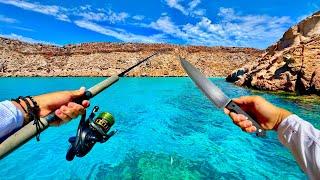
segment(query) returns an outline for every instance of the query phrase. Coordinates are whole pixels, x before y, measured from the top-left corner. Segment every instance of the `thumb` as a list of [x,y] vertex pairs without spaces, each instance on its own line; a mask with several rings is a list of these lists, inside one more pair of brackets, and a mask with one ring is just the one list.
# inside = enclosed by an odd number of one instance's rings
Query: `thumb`
[[85,87],[82,87],[78,90],[71,91],[71,98],[73,99],[79,97],[83,95],[85,91]]

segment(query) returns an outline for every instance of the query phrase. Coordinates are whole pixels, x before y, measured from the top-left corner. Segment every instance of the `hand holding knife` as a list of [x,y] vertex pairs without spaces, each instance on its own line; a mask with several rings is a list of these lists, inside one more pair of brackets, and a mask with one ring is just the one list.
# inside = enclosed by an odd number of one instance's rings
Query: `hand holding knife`
[[194,82],[198,87],[211,101],[214,104],[219,108],[224,109],[222,108],[226,108],[232,112],[234,112],[238,114],[242,114],[248,118],[256,128],[256,130],[257,128],[256,135],[260,137],[265,137],[266,133],[264,129],[260,126],[258,122],[257,122],[244,111],[235,103],[228,97],[215,85],[209,80],[197,69],[185,59],[180,58],[181,65],[188,75]]

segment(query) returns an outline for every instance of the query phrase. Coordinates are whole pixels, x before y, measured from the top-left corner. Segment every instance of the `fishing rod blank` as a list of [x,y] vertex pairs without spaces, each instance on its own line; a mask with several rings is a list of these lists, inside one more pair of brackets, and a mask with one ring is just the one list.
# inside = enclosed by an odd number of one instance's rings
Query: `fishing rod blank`
[[[16,149],[21,146],[34,137],[35,137],[38,132],[33,120],[26,125],[12,135],[10,136],[4,141],[0,144],[0,159],[2,159],[8,155],[10,153]],[[84,94],[84,95],[74,100],[75,103],[81,104],[83,100],[88,100],[92,98],[104,90],[112,85],[119,80],[119,77],[123,77],[125,74],[131,70],[159,53],[160,52],[156,52],[134,65],[117,75],[114,75],[88,89]],[[55,115],[54,111],[47,116],[39,119],[43,123],[39,123],[40,125],[39,131],[41,132],[48,128],[49,127],[49,123],[54,121],[55,120],[60,119]]]

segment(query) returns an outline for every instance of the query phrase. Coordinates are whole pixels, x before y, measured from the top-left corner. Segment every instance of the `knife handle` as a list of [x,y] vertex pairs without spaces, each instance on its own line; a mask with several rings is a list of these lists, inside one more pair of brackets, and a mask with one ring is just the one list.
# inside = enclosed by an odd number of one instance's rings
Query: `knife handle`
[[265,137],[266,135],[266,131],[261,127],[257,121],[256,121],[249,115],[244,111],[235,103],[231,100],[227,105],[226,108],[232,112],[234,112],[238,114],[241,114],[247,117],[249,121],[251,121],[253,125],[257,128],[256,135],[259,137]]

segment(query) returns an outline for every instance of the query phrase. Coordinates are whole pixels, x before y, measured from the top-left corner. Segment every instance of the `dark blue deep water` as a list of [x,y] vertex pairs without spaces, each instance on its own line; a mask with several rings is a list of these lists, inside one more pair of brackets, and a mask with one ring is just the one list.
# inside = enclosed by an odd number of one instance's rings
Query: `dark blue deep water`
[[[105,144],[97,144],[89,154],[83,158],[77,158],[71,162],[65,161],[65,155],[68,148],[68,138],[75,134],[79,119],[58,128],[52,127],[41,134],[41,141],[32,140],[0,162],[0,179],[306,179],[305,175],[299,168],[290,152],[279,143],[276,132],[269,132],[267,138],[263,139],[244,133],[232,123],[228,116],[211,104],[200,92],[188,78],[122,78],[119,82],[92,100],[90,111],[93,105],[99,105],[100,109],[111,113],[117,118],[114,128],[120,131]],[[35,95],[52,91],[70,89],[77,89],[81,86],[90,87],[104,78],[0,78],[0,101],[21,95]],[[244,88],[240,88],[226,82],[221,78],[211,79],[231,97],[256,94],[261,95],[273,103],[294,112],[320,129],[320,104],[312,104],[301,101],[294,101],[272,94],[252,91]]]

